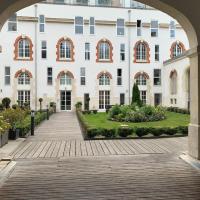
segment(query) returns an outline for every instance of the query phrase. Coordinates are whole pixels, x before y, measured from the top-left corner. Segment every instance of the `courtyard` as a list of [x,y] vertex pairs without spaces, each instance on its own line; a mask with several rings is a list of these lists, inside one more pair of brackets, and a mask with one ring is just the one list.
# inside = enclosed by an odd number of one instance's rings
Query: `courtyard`
[[50,120],[42,123],[35,131],[35,136],[30,137],[23,142],[18,149],[11,154],[15,165],[1,184],[0,193],[0,199],[68,199],[116,199],[198,199],[200,194],[199,186],[200,182],[200,175],[197,169],[194,168],[178,157],[187,152],[187,137],[175,138],[126,140],[104,140],[84,141],[82,137],[80,128],[75,113],[58,113],[51,116]]

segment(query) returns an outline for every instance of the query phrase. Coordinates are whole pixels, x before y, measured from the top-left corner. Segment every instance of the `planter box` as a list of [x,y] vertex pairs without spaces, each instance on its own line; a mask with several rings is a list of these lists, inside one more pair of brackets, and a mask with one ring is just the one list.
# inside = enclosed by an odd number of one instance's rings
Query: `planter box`
[[15,139],[19,138],[19,131],[21,130],[17,129],[10,129],[9,132],[9,139],[12,140],[17,140]]
[[4,147],[3,146],[8,143],[8,131],[4,132],[6,133],[0,135],[0,147]]

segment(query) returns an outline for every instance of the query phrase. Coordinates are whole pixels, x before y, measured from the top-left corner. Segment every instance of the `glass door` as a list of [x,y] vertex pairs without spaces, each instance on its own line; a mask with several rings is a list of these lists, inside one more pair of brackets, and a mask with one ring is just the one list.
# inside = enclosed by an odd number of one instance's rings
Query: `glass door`
[[102,110],[107,109],[108,106],[110,106],[110,91],[105,90],[107,91],[102,90],[100,91],[99,92],[99,109],[104,109]]
[[61,91],[60,94],[60,101],[61,111],[71,111],[71,91]]

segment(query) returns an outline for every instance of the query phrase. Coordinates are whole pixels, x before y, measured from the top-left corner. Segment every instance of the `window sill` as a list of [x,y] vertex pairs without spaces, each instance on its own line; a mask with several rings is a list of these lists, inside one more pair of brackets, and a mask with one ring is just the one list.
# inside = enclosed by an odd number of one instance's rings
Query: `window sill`
[[134,62],[139,63],[150,63],[146,60],[137,60]]
[[74,60],[70,59],[58,59],[55,61],[60,62],[74,62]]
[[96,62],[103,63],[112,63],[114,61],[110,60],[96,60]]
[[33,58],[15,58],[16,61],[33,61]]

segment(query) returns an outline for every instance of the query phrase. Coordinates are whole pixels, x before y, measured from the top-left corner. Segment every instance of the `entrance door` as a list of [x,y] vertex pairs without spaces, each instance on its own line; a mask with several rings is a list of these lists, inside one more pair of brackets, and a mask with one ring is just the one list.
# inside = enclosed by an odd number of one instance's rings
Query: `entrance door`
[[105,110],[106,109],[110,106],[110,91],[105,91],[101,90],[103,91],[99,91],[99,109]]
[[84,95],[84,110],[89,110],[89,103],[90,99],[89,101],[90,98],[88,93],[87,93],[85,94]]
[[60,103],[61,107],[61,111],[71,111],[71,91],[61,91],[60,94],[60,101],[61,101]]
[[154,94],[154,105],[157,106],[161,105],[162,103],[162,94],[158,93]]

